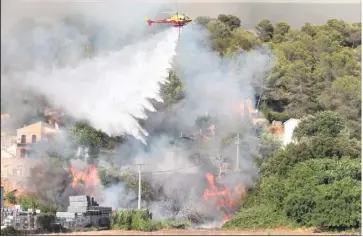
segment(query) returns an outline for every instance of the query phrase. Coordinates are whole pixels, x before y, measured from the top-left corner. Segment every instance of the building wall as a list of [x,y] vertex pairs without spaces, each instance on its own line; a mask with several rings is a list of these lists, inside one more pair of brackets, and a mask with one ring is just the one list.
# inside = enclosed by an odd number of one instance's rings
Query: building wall
[[41,161],[42,160],[24,159],[5,158],[1,158],[1,178],[9,178],[24,177],[28,177],[30,174],[30,169],[38,165]]
[[[32,136],[35,136],[36,140],[34,141],[37,142],[41,140],[43,135],[42,130],[42,123],[40,122],[28,126],[22,127],[24,128],[17,129],[17,143],[20,144],[31,144],[32,142]],[[25,143],[22,139],[22,136],[25,136]]]
[[17,143],[17,136],[12,136],[5,132],[1,132],[1,147],[2,149],[11,147],[13,145]]
[[[52,134],[58,133],[59,132],[57,124],[53,125],[53,126],[43,122],[40,122],[25,126],[23,128],[17,129],[17,142],[18,146],[16,154],[17,159],[18,158],[26,158],[27,154],[30,149],[30,144],[38,142],[43,140],[47,138],[47,135]],[[55,126],[56,128],[53,127]]]
[[16,157],[17,147],[17,145],[15,144],[10,147],[6,148],[2,148],[1,151],[1,158],[12,158]]
[[284,128],[283,145],[285,146],[290,143],[293,142],[293,134],[294,130],[297,126],[299,124],[300,120],[296,119],[288,119],[284,124]]

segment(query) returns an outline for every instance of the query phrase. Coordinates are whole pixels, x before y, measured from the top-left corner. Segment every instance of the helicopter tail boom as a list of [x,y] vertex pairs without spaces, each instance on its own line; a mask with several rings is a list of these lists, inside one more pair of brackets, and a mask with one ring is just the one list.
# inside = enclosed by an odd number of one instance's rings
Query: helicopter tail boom
[[147,17],[145,17],[146,22],[147,20],[148,26],[151,26],[153,22]]

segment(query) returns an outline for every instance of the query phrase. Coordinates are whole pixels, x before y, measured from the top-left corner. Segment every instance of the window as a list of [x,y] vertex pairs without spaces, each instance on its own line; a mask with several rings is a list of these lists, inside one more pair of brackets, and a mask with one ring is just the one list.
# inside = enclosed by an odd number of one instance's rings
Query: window
[[18,176],[22,176],[22,166],[17,166],[17,169],[15,169],[16,174],[14,175]]
[[20,157],[23,158],[24,158],[26,153],[25,149],[20,149]]
[[36,135],[32,135],[32,143],[36,143]]
[[1,172],[1,177],[7,177],[9,174],[9,169],[10,165],[4,165],[4,167],[2,167]]
[[18,168],[14,169],[13,170],[13,176],[21,177],[19,176],[21,176],[21,167],[20,169]]
[[22,144],[26,143],[26,135],[22,135],[21,138],[21,142]]

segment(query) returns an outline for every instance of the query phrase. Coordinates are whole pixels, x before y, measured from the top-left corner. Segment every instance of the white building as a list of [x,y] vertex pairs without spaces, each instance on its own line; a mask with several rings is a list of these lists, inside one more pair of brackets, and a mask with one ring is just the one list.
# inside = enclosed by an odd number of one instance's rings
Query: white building
[[292,118],[284,122],[284,133],[282,141],[283,145],[284,146],[285,146],[290,143],[293,142],[293,134],[294,130],[297,126],[301,120]]

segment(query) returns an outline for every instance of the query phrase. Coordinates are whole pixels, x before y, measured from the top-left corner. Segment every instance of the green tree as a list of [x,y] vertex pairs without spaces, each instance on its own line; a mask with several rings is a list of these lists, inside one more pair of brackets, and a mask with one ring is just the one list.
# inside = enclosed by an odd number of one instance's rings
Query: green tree
[[71,130],[71,135],[74,141],[77,145],[90,148],[89,155],[93,158],[97,158],[98,155],[101,148],[106,149],[112,150],[118,145],[122,143],[124,139],[122,136],[110,136],[100,130],[97,130],[90,126],[87,122],[83,121],[77,121]]
[[274,29],[273,42],[276,43],[280,43],[284,41],[285,41],[285,35],[289,32],[290,28],[290,25],[285,22],[277,22],[275,25]]
[[293,219],[299,224],[306,225],[323,226],[333,228],[355,228],[359,226],[361,222],[360,217],[360,196],[361,171],[359,159],[344,159],[337,161],[333,161],[330,159],[319,159],[312,160],[298,164],[294,169],[289,172],[286,184],[285,212],[287,216]]
[[262,42],[268,42],[273,38],[274,32],[274,28],[271,22],[267,19],[264,19],[259,21],[256,27],[257,33]]
[[321,135],[325,137],[335,137],[339,136],[342,131],[345,127],[344,122],[342,118],[337,112],[329,111],[322,111],[324,112],[319,112],[312,116],[308,116],[302,119],[302,120],[294,131],[294,136],[300,141],[302,137],[309,137]]
[[353,23],[353,24],[348,26],[347,33],[345,40],[346,45],[354,48],[360,45],[361,45],[361,23]]
[[169,72],[167,80],[168,80],[168,83],[164,84],[161,89],[161,94],[164,102],[164,106],[167,107],[180,101],[184,98],[184,83],[180,80],[176,74],[176,71],[171,69]]
[[233,30],[237,28],[241,27],[241,20],[237,17],[233,15],[227,15],[221,14],[218,16],[218,20],[222,22],[231,28],[229,29],[232,30]]
[[336,79],[329,88],[320,95],[319,98],[320,103],[323,108],[337,111],[347,122],[348,129],[352,136],[359,139],[361,138],[361,89],[360,91],[361,82],[360,78],[356,76],[344,76]]
[[304,24],[301,28],[301,30],[302,32],[307,34],[311,36],[312,37],[314,37],[316,35],[317,31],[318,31],[317,26],[313,26],[312,24],[307,22],[307,23]]
[[261,45],[261,42],[250,32],[244,30],[240,28],[239,28],[232,30],[232,38],[230,46],[228,47],[226,51],[226,55],[233,55],[233,53],[242,49],[246,51],[249,51],[257,46]]
[[[290,29],[286,24],[277,24],[274,28],[274,36],[273,41],[270,45],[275,55],[275,66],[267,77],[264,102],[267,106],[264,110],[266,117],[277,118],[280,114],[285,113],[291,117],[302,117],[323,110],[332,110],[338,112],[345,120],[351,136],[360,139],[361,124],[360,93],[361,69],[360,58],[361,50],[359,34],[355,34],[355,39],[348,43],[349,35],[353,35],[360,29],[360,24],[355,23],[350,25],[341,20],[328,20],[327,24],[316,26],[306,23],[300,30]],[[284,34],[283,40],[276,40],[275,35]]]

